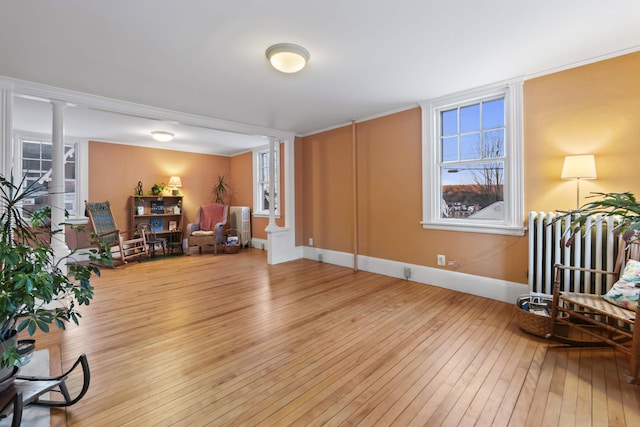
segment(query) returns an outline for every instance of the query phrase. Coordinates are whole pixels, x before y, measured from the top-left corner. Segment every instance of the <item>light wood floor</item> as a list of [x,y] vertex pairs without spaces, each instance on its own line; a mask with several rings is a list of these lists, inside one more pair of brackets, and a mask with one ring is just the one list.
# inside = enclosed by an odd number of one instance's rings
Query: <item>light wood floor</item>
[[87,353],[92,373],[91,387],[85,398],[65,412],[55,411],[52,425],[89,426],[309,425],[532,426],[640,425],[640,387],[627,384],[623,379],[628,369],[628,358],[609,349],[583,350],[561,348],[519,330],[513,305],[406,281],[307,260],[267,266],[265,251],[249,250],[236,254],[208,254],[171,258],[108,270],[95,283],[96,291],[93,303],[82,311],[81,327],[37,336],[38,348],[58,348],[64,369],[82,352]]

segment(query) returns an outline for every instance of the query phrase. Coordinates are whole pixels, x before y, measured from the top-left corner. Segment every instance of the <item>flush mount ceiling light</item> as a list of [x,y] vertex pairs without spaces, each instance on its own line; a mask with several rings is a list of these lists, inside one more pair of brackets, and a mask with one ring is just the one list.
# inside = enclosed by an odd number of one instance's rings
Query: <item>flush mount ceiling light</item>
[[158,141],[164,142],[168,142],[172,140],[174,136],[174,134],[170,132],[164,131],[152,131],[151,134],[154,139]]
[[281,43],[270,46],[265,53],[273,67],[284,73],[294,73],[303,69],[310,57],[309,52],[304,48],[298,45],[287,43]]

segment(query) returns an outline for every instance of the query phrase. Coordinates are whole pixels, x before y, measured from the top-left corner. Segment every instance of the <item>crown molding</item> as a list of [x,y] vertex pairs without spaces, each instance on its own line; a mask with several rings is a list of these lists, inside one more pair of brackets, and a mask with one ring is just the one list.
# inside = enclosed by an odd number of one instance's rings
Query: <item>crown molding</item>
[[98,110],[143,118],[174,122],[178,124],[250,135],[255,135],[293,140],[295,136],[294,133],[247,124],[198,115],[115,99],[66,89],[46,85],[12,78],[0,75],[0,89],[11,90],[15,95],[24,96],[47,101],[57,100]]

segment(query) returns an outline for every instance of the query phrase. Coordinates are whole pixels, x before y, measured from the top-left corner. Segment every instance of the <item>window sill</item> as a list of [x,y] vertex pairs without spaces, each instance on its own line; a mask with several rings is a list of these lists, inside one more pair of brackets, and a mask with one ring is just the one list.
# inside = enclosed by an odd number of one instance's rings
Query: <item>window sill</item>
[[503,235],[520,236],[524,236],[526,229],[524,226],[500,226],[488,224],[474,224],[452,223],[448,224],[442,223],[435,223],[421,222],[424,229],[432,229],[436,230],[460,232],[473,233],[496,234]]
[[[253,217],[260,218],[269,218],[269,214],[267,213],[252,213]],[[276,214],[275,217],[275,218],[279,219],[281,216],[280,214]]]

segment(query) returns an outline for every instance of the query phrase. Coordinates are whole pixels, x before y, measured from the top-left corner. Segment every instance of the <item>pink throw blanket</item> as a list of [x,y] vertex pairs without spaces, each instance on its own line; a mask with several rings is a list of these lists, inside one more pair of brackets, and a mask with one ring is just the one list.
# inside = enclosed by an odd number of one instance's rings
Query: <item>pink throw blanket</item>
[[203,206],[201,207],[200,220],[200,230],[209,231],[214,231],[215,225],[223,220],[224,212],[225,205],[219,204],[210,204],[212,205]]

